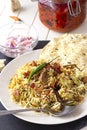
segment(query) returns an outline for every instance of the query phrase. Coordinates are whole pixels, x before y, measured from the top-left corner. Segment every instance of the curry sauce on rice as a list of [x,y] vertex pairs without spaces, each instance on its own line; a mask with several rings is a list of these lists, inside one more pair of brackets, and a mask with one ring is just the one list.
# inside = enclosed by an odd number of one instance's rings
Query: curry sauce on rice
[[[87,89],[87,76],[84,75],[84,71],[81,69],[85,69],[86,72],[86,64],[85,62],[87,58],[86,47],[86,37],[82,35],[72,35],[67,34],[62,36],[62,41],[60,36],[58,39],[55,39],[46,45],[42,50],[40,55],[39,60],[26,63],[26,64],[20,67],[12,78],[9,84],[9,88],[11,92],[11,96],[13,100],[14,101],[19,104],[25,107],[30,108],[38,108],[49,109],[56,112],[56,111],[60,111],[64,109],[66,105],[70,106],[73,105],[77,105],[83,101],[85,97]],[[82,47],[81,37],[82,39],[83,37],[83,45],[85,45],[85,47],[81,48]],[[81,47],[80,47],[78,43],[76,43],[76,40],[81,43]],[[59,57],[54,60],[52,58]],[[53,60],[52,62],[48,63],[48,62],[52,60]],[[79,57],[81,59],[81,63],[79,59]],[[77,48],[78,46],[77,51],[76,50],[76,46]],[[82,66],[82,67],[79,66],[83,65]],[[52,42],[55,41],[57,42]],[[70,43],[71,45],[68,44]],[[82,57],[83,54],[83,59]],[[74,57],[76,56],[77,58]]]

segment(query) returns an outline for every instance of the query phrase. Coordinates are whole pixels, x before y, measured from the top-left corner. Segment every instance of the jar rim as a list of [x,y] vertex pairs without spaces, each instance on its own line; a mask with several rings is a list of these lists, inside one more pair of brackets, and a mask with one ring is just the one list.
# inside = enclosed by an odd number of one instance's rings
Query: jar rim
[[62,3],[66,3],[70,0],[51,0],[54,2]]

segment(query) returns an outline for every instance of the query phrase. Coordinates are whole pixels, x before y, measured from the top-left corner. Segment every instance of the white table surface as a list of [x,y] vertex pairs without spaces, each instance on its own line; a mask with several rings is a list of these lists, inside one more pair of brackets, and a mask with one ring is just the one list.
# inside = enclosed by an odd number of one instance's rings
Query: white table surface
[[[25,23],[29,25],[31,25],[31,24],[35,26],[38,32],[39,38],[39,40],[49,40],[53,39],[53,38],[63,34],[64,33],[61,33],[50,30],[42,24],[39,18],[38,9],[38,4],[37,0],[36,2],[31,2],[31,0],[20,0],[21,6],[22,6],[21,10],[20,10],[16,12],[12,12],[11,9],[10,4],[11,6],[10,0],[0,0],[0,27],[4,26],[4,25],[9,23],[13,20],[12,19],[8,17],[11,16],[17,16],[23,20],[24,22]],[[69,33],[85,33],[86,35],[87,31],[87,16],[86,18],[82,25],[78,28],[71,32]]]

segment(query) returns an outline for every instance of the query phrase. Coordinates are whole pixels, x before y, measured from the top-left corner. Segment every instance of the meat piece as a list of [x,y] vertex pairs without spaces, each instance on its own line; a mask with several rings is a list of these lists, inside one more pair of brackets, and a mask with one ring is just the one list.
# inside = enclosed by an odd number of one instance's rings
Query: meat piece
[[87,76],[83,77],[82,81],[85,83],[87,83]]
[[61,69],[60,64],[56,63],[54,63],[52,67],[56,72],[61,73]]
[[44,84],[48,83],[47,82],[47,72],[46,68],[44,68],[39,77],[39,81],[40,81]]

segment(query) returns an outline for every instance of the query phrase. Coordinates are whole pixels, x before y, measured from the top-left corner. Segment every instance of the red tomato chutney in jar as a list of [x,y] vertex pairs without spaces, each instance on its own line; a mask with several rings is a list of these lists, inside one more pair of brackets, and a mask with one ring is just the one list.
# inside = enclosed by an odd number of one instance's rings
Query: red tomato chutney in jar
[[79,27],[84,20],[85,20],[86,14],[86,0],[38,0],[39,18],[40,17],[41,22],[50,29],[61,32],[68,32],[75,29],[75,28]]

